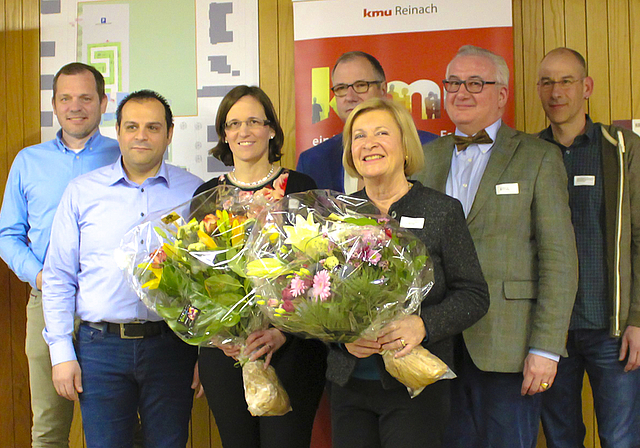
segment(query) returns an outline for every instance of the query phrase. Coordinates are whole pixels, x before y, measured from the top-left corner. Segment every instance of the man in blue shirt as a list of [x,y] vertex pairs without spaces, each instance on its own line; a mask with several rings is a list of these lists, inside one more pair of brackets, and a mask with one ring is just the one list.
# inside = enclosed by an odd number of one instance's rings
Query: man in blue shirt
[[[342,54],[338,59],[332,71],[332,90],[335,96],[338,115],[344,123],[355,106],[370,98],[386,96],[386,79],[384,71],[379,61],[371,55],[361,51],[353,51]],[[343,168],[342,159],[343,154],[342,133],[339,134],[300,154],[296,170],[306,174],[313,178],[320,189],[329,189],[341,192],[352,193],[358,189],[358,181],[347,174]],[[418,130],[420,141],[424,144],[435,139],[436,135]]]
[[63,192],[70,180],[89,171],[114,162],[119,154],[117,142],[100,134],[98,127],[107,105],[103,77],[95,68],[81,63],[71,63],[61,68],[53,79],[53,108],[61,127],[55,139],[23,149],[17,154],[8,176],[0,218],[0,255],[20,280],[30,283],[32,289],[27,307],[26,353],[28,360],[32,410],[33,414],[32,447],[68,447],[69,434],[73,413],[73,403],[63,399],[57,395],[51,380],[51,367],[48,348],[42,336],[44,325],[41,300],[43,262],[48,248],[53,217]]
[[[54,386],[60,395],[70,400],[80,399],[87,446],[98,447],[132,446],[135,422],[139,413],[146,447],[184,447],[188,438],[188,425],[193,396],[191,385],[198,348],[184,344],[155,313],[146,308],[128,284],[117,264],[114,254],[125,234],[149,214],[176,207],[191,198],[201,179],[181,169],[165,163],[163,157],[173,133],[172,113],[166,100],[154,91],[142,90],[129,95],[118,105],[116,126],[121,156],[116,162],[73,180],[65,191],[53,222],[51,243],[44,270],[43,306],[46,324],[44,335],[50,348]],[[81,320],[74,347],[74,314]]]
[[563,157],[568,177],[569,202],[576,239],[579,263],[579,286],[569,328],[567,344],[568,357],[560,359],[554,384],[543,397],[542,422],[548,446],[554,448],[583,446],[586,430],[583,421],[581,400],[584,372],[588,374],[592,389],[601,447],[632,448],[640,445],[640,256],[637,247],[640,236],[640,160],[634,154],[640,150],[640,138],[628,130],[593,122],[586,113],[586,101],[593,92],[594,81],[587,73],[585,60],[577,51],[567,48],[557,48],[546,54],[539,67],[538,93],[550,125],[539,136],[555,145]]

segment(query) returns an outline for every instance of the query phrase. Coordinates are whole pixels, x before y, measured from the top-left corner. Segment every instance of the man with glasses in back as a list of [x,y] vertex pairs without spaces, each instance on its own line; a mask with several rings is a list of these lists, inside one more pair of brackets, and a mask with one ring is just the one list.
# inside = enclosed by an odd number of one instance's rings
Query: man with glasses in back
[[[370,98],[385,96],[387,85],[384,71],[379,61],[371,55],[361,51],[353,51],[342,54],[337,60],[332,72],[332,90],[335,96],[338,115],[344,123],[352,110],[360,103]],[[342,165],[343,146],[342,141],[342,132],[300,154],[296,170],[306,174],[313,178],[320,189],[329,189],[341,192],[353,193],[358,189],[358,181],[347,174]],[[418,134],[423,144],[435,139],[436,135],[419,130]]]
[[462,204],[490,293],[490,309],[482,319],[465,331],[459,340],[455,370],[459,377],[452,381],[452,417],[443,446],[464,448],[475,447],[533,448],[536,444],[541,408],[541,394],[553,384],[558,358],[565,353],[566,334],[577,287],[577,257],[566,188],[566,175],[560,154],[552,145],[512,129],[502,122],[508,96],[509,70],[503,58],[487,50],[471,46],[462,46],[447,68],[445,110],[456,126],[455,134],[443,137],[425,146],[426,169],[417,177],[424,184],[457,198]]
[[560,360],[554,385],[543,397],[542,421],[548,448],[559,448],[583,446],[586,433],[582,413],[582,388],[585,369],[591,382],[601,447],[631,448],[640,446],[640,328],[640,162],[635,153],[640,150],[640,138],[629,130],[593,122],[586,113],[586,101],[593,92],[594,81],[587,74],[585,61],[581,54],[569,48],[556,48],[545,56],[539,66],[538,93],[550,125],[538,135],[555,145],[563,157],[569,179],[568,189],[579,259],[579,286],[567,340],[568,357]]

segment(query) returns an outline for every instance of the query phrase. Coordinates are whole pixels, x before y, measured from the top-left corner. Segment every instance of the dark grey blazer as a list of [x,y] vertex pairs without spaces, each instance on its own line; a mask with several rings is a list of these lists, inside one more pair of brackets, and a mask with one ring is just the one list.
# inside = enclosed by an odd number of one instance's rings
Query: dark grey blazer
[[[428,340],[422,345],[450,366],[453,364],[453,336],[460,333],[479,319],[487,312],[489,304],[488,288],[483,276],[471,236],[468,230],[461,205],[457,200],[424,186],[416,181],[410,191],[390,207],[389,214],[399,222],[402,216],[424,219],[424,228],[410,230],[426,245],[434,267],[435,284],[423,302],[420,313],[428,333]],[[356,365],[357,359],[342,347],[333,343],[328,358],[327,379],[343,386],[347,383]],[[401,384],[388,374],[379,355],[374,355],[377,359],[381,377],[384,388],[397,387]],[[364,213],[378,213],[374,206],[357,210]],[[365,191],[361,190],[353,195],[362,198],[367,198]]]

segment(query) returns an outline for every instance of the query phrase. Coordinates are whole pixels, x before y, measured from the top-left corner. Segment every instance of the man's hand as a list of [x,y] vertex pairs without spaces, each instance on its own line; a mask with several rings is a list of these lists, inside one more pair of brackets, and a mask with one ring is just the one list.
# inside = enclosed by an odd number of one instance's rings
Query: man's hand
[[58,394],[64,398],[73,401],[78,401],[78,393],[83,393],[81,371],[79,364],[76,360],[55,364],[52,368],[52,378],[54,386]]
[[199,374],[198,361],[196,361],[194,368],[193,378],[192,382],[191,387],[195,392],[195,398],[199,398],[204,395],[204,390],[199,378]]
[[42,271],[41,271],[37,274],[36,281],[36,288],[40,291],[42,291]]
[[638,369],[640,366],[640,327],[632,326],[628,326],[623,334],[620,351],[619,360],[622,361],[628,357],[624,370],[628,372]]
[[546,390],[552,385],[557,372],[557,362],[551,359],[538,355],[529,353],[525,360],[523,374],[524,378],[521,390],[521,395],[533,395]]

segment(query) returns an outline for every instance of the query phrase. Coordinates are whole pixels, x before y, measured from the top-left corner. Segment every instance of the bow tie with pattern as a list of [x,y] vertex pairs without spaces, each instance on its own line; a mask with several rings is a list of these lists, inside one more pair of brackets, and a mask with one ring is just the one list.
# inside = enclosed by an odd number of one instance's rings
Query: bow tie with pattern
[[454,142],[457,148],[458,152],[464,151],[469,145],[474,144],[488,144],[494,142],[484,129],[471,137],[467,137],[456,135],[454,135]]

